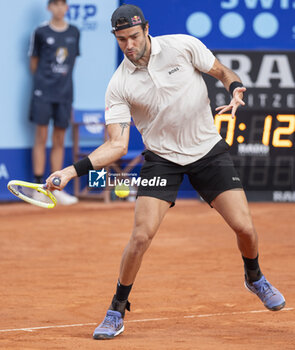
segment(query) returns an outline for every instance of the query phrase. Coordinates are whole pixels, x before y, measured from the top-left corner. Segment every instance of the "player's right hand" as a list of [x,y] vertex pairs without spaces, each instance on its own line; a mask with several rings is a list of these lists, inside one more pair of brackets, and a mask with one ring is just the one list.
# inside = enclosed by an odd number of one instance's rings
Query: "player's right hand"
[[[58,190],[62,190],[67,184],[70,180],[76,176],[77,176],[75,169],[73,166],[69,166],[69,167],[63,169],[59,171],[57,171],[51,174],[46,180],[46,186],[49,191]],[[60,180],[61,181],[59,186],[54,185],[53,180],[55,178],[59,178]]]

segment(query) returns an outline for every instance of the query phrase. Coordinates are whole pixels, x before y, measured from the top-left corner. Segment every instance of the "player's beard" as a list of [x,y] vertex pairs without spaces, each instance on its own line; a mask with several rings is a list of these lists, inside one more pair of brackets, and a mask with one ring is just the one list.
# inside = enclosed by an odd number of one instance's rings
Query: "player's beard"
[[126,54],[126,55],[133,64],[137,65],[139,60],[143,58],[146,52],[147,46],[146,40],[145,39],[145,43],[143,48],[139,52],[136,56],[135,59],[133,59]]

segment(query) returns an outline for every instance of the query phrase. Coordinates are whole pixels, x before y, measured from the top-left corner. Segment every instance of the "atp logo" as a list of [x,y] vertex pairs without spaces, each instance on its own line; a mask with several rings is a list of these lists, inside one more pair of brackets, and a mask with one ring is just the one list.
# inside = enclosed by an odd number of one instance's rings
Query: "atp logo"
[[69,9],[66,15],[68,20],[72,23],[77,25],[80,29],[81,30],[92,31],[96,30],[98,25],[97,10],[97,4],[93,3],[84,4],[80,3],[76,4],[71,4],[69,5]]
[[89,187],[92,188],[96,187],[99,188],[104,188],[106,187],[106,183],[107,171],[106,172],[104,168],[100,170],[93,170],[89,171]]

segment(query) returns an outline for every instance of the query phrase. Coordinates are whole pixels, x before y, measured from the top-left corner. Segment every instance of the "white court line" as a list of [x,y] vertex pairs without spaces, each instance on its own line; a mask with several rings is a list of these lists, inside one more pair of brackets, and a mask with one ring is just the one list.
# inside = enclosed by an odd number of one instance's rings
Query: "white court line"
[[[4,333],[7,332],[18,332],[20,331],[31,332],[35,330],[49,329],[74,327],[91,326],[97,325],[97,323],[80,323],[82,324],[60,325],[47,326],[35,327],[26,328],[4,329],[0,329],[0,332]],[[223,313],[203,314],[197,315],[183,316],[184,319],[191,318],[200,318],[220,316],[226,316],[246,314],[259,313],[266,313],[270,311],[268,310],[253,310],[251,311],[244,311],[227,313]],[[169,320],[177,318],[178,317],[174,317],[170,318],[161,318],[141,319],[137,320],[123,321],[126,323],[138,323],[145,322],[162,321]],[[293,308],[285,308],[279,312],[286,311],[291,311],[295,309]]]
[[45,326],[37,327],[23,328],[13,329],[4,329],[0,330],[0,332],[13,332],[22,331],[31,332],[35,330],[49,329],[58,328],[59,328],[78,327],[92,325],[97,325],[97,323],[85,323],[83,324],[62,325]]

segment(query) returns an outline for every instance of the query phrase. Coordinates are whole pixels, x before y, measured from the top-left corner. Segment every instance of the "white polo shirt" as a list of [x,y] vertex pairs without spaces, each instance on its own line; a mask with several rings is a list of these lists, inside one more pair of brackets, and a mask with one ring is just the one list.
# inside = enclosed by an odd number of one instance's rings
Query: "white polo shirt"
[[206,155],[221,138],[214,124],[207,88],[200,72],[208,72],[213,66],[215,59],[214,55],[208,50],[204,44],[194,37],[186,35],[165,35],[167,36],[151,37],[151,56],[147,67],[137,67],[126,57],[113,75],[106,92],[106,111],[105,116],[106,124],[129,122],[132,117],[137,128],[141,134],[145,145],[147,149],[168,160],[181,165],[192,163]]

